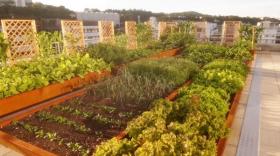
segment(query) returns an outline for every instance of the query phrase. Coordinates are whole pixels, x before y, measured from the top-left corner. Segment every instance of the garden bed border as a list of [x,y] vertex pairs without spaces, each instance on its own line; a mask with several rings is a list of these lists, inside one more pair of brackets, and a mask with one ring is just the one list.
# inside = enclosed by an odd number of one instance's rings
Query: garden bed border
[[87,84],[98,81],[102,78],[107,77],[111,75],[111,72],[107,70],[104,70],[99,73],[97,72],[93,72],[89,73],[83,78],[79,77],[75,77],[69,80],[67,80],[62,83],[56,83],[48,85],[48,86],[21,93],[13,96],[7,97],[3,99],[0,100],[0,117],[2,117],[9,114],[17,111],[37,104],[56,97],[60,96],[64,94],[69,93],[77,89],[82,87]]
[[[11,111],[3,116],[0,110],[0,128],[4,127],[8,125],[13,121],[22,119],[41,110],[48,108],[48,107],[60,104],[67,100],[84,95],[86,93],[86,89],[82,89],[75,91],[73,91],[75,87],[79,88],[86,84],[90,83],[94,81],[98,80],[103,77],[110,76],[112,72],[104,71],[99,75],[94,74],[96,73],[92,73],[88,75],[83,79],[77,77],[72,79],[74,81],[68,80],[64,83],[69,84],[65,88],[66,91],[63,96],[59,95],[55,97],[50,97],[44,102],[41,101],[33,104],[29,104],[29,108],[20,108],[23,109],[16,112]],[[47,151],[41,148],[26,142],[8,134],[0,130],[0,144],[1,144],[18,152],[25,155],[36,156],[56,156],[56,154]],[[157,54],[155,54],[146,58],[139,59],[139,60],[146,59],[158,59],[176,56],[181,52],[181,48],[176,48],[174,49],[166,50]],[[22,100],[20,99],[29,94],[26,92],[20,94],[0,100],[0,108],[2,104],[1,101],[6,100],[9,98],[17,97],[15,98],[20,101]],[[179,87],[166,98],[170,100],[176,98],[177,94]],[[124,132],[122,132],[119,134],[124,136],[122,138],[128,135]],[[191,81],[188,81],[185,85],[189,85]],[[40,89],[36,89],[37,92],[41,93]],[[62,85],[60,84],[51,84],[54,85]],[[31,92],[33,91],[28,91]]]
[[[240,99],[243,91],[243,89],[242,89],[236,93],[230,107],[230,110],[227,115],[226,122],[226,126],[229,128],[231,128],[235,117],[236,116],[237,108],[240,103]],[[224,152],[226,145],[227,139],[229,138],[222,138],[218,140],[217,149],[217,156],[222,156]],[[252,69],[253,62],[255,59],[256,55],[256,51],[254,50],[250,50],[250,51],[253,56],[253,60],[248,62],[246,62],[246,64],[250,72]],[[246,79],[248,76],[247,74],[247,76]]]

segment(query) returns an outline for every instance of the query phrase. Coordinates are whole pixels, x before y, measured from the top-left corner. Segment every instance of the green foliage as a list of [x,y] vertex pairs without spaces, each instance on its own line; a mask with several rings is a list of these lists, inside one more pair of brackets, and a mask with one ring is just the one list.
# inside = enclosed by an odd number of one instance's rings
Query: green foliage
[[[159,98],[171,91],[176,87],[183,83],[187,80],[191,78],[191,76],[195,74],[198,68],[195,64],[185,59],[181,58],[169,58],[171,59],[153,60],[143,60],[132,63],[128,65],[128,69],[124,71],[118,76],[112,79],[106,81],[97,85],[93,86],[93,94],[97,97],[103,98],[110,97],[115,104],[121,105],[124,107],[128,105],[142,106],[142,107],[146,108],[151,101],[156,98]],[[147,93],[147,88],[150,90]]]
[[166,35],[166,38],[161,37],[162,45],[163,45],[163,49],[167,49],[180,48],[184,47],[184,46],[193,44],[195,41],[194,37],[192,35],[183,33],[181,32],[175,32],[173,33],[168,33],[170,34]]
[[211,86],[215,88],[222,88],[224,89],[231,94],[236,92],[242,88],[245,85],[244,80],[245,82],[245,77],[238,73],[230,70],[224,69],[226,70],[214,69],[210,69],[208,70],[204,70],[198,74],[198,75],[195,80],[195,83],[203,85],[203,84],[206,85]]
[[73,108],[69,106],[61,106],[59,105],[53,108],[59,111],[66,112],[72,114],[72,115],[81,116],[85,118],[88,118],[94,115],[92,114],[94,113],[82,111],[78,109]]
[[92,45],[87,48],[86,51],[92,58],[101,59],[102,59],[106,62],[115,65],[127,63],[134,60],[139,59],[139,58],[148,56],[159,51],[160,50],[148,49],[141,49],[129,50],[123,47],[118,46],[110,44],[109,44],[100,43],[96,45]]
[[[127,140],[118,141],[113,139],[101,144],[97,149],[103,149],[96,151],[104,153],[108,152],[112,155],[119,155],[123,154],[134,155],[172,155],[203,156],[207,155],[212,156],[216,155],[216,144],[217,140],[226,136],[228,132],[225,123],[225,119],[229,106],[230,96],[243,86],[245,80],[244,77],[246,74],[246,67],[240,61],[228,60],[217,60],[207,65],[199,72],[191,86],[180,89],[176,101],[172,102],[165,100],[158,100],[153,103],[152,109],[143,113],[128,124],[126,131],[129,136]],[[133,148],[124,148],[123,143],[128,144],[132,144]]]
[[6,55],[8,47],[8,43],[4,38],[3,34],[1,32],[0,34],[0,66],[1,68],[1,63],[5,64],[6,63],[6,59],[7,55]]
[[101,110],[106,112],[110,114],[114,113],[116,110],[116,108],[114,107],[103,105],[97,104],[93,104],[92,106],[98,109],[102,109]]
[[137,24],[136,32],[137,34],[137,42],[138,48],[143,49],[141,48],[145,48],[149,46],[152,41],[153,43],[153,36],[152,29],[148,26],[142,23],[141,24]]
[[243,62],[249,61],[253,59],[253,57],[251,53],[250,52],[251,47],[250,45],[250,41],[245,41],[239,40],[241,41],[238,41],[231,47],[229,49],[226,53],[225,56],[226,59],[230,59],[239,60]]
[[152,80],[155,81],[159,80],[160,81],[170,85],[170,86],[175,87],[178,85],[183,83],[194,75],[198,69],[196,65],[192,62],[186,59],[182,58],[165,58],[167,59],[153,60],[143,60],[132,63],[128,65],[128,70],[132,75],[147,77]]
[[219,60],[215,60],[208,64],[203,67],[203,69],[207,70],[210,69],[221,69],[219,70],[227,69],[238,73],[244,76],[246,76],[248,72],[248,70],[247,66],[243,63],[237,60],[231,60],[221,59],[217,59]]
[[53,83],[62,82],[65,80],[68,80],[76,76],[82,77],[90,72],[99,72],[105,69],[109,69],[108,65],[104,61],[100,59],[91,59],[88,55],[84,55],[76,54],[70,56],[66,55],[62,55],[49,57],[42,57],[36,58],[30,61],[24,61],[20,62],[13,66],[5,66],[0,68],[0,98],[2,98],[18,94],[27,91],[46,86]]
[[190,45],[195,43],[195,39],[194,35],[191,30],[192,30],[192,24],[189,22],[183,22],[179,24],[178,27],[174,28],[175,29],[171,31],[171,30],[167,32],[160,38],[162,47],[164,49],[181,48],[187,47]]
[[253,40],[253,29],[255,29],[254,39],[254,43],[257,43],[258,40],[261,34],[261,33],[263,30],[262,28],[254,26],[250,24],[242,24],[241,27],[240,32],[240,36],[241,40],[250,41],[252,42]]
[[203,65],[208,63],[214,60],[215,59],[224,57],[225,53],[227,50],[227,48],[223,46],[211,44],[194,44],[190,46],[183,51],[183,55],[191,60],[196,63]]
[[118,112],[118,116],[121,118],[122,118],[126,117],[129,118],[133,116],[133,112],[120,112],[119,114]]
[[48,57],[46,56],[48,56],[59,53],[60,50],[61,53],[62,51],[62,49],[57,49],[58,51],[53,47],[55,43],[56,44],[62,47],[63,42],[61,33],[56,31],[57,32],[47,32],[43,31],[38,33],[37,34],[37,40],[39,47],[39,51],[40,55]]
[[178,100],[179,102],[183,100],[184,101],[188,99],[191,99],[193,104],[197,105],[201,111],[207,114],[211,114],[215,113],[225,117],[225,116],[228,111],[228,105],[227,101],[229,101],[230,97],[228,93],[224,90],[220,88],[216,89],[212,87],[208,87],[201,85],[194,84],[189,87],[185,89],[186,88],[182,88],[179,92],[180,97],[181,96]]
[[110,118],[105,117],[99,114],[96,115],[92,118],[93,122],[96,122],[103,125],[114,125],[120,127],[122,123],[120,120],[117,120]]
[[87,53],[89,53],[90,57],[94,58],[98,58],[98,59],[102,58],[105,62],[109,63],[118,64],[125,63],[126,61],[127,55],[127,51],[125,48],[116,46],[110,44],[106,44],[100,43],[96,45],[93,45],[89,46],[86,50]]
[[90,128],[88,128],[83,124],[78,123],[74,121],[68,119],[62,116],[55,115],[49,112],[45,112],[45,111],[37,113],[36,117],[40,118],[38,119],[42,121],[45,120],[43,121],[53,122],[57,123],[62,124],[73,127],[76,131],[80,132],[85,133],[90,131]]
[[231,47],[227,47],[219,45],[209,44],[194,44],[190,46],[183,51],[183,55],[188,58],[194,62],[199,64],[203,66],[204,65],[216,59],[229,59],[238,60],[244,62],[252,60],[252,56],[249,50],[250,50],[250,43],[246,41],[241,41],[241,40],[237,42]]
[[120,35],[116,35],[115,38],[115,44],[116,46],[126,48],[127,47],[128,39],[127,35],[123,34],[118,34]]
[[126,140],[128,139],[119,140],[116,138],[114,138],[106,142],[100,144],[102,145],[98,146],[94,155],[97,156],[114,156],[125,155],[130,156],[133,155],[129,152],[132,151],[134,149],[136,144],[134,142],[130,141]]

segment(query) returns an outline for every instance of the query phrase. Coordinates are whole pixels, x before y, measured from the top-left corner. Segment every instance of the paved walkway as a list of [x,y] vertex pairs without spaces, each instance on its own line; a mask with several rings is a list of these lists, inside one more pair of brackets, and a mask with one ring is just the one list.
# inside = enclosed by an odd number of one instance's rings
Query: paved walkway
[[280,53],[262,52],[257,54],[257,56],[252,73],[248,77],[246,86],[242,94],[241,103],[238,108],[238,112],[232,127],[232,132],[229,137],[224,154],[226,156],[280,156]]

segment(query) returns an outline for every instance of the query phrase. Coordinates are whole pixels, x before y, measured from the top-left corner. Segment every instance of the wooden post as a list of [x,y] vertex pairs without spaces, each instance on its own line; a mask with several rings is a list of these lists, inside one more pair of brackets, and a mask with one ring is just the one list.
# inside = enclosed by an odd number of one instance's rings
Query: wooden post
[[125,31],[128,38],[127,48],[130,49],[136,49],[137,47],[137,37],[136,26],[136,22],[134,21],[126,21],[125,24]]
[[252,43],[251,47],[252,45],[251,49],[254,50],[255,46],[255,41],[256,35],[255,37],[256,33],[256,28],[257,27],[253,26],[252,33]]

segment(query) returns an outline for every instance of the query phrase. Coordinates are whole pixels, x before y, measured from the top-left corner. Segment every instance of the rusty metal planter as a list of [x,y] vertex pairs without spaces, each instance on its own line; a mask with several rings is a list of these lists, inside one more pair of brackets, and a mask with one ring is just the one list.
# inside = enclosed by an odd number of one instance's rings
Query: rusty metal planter
[[[236,115],[237,108],[240,102],[240,99],[242,94],[243,88],[241,91],[237,92],[234,96],[233,100],[231,104],[229,113],[228,114],[226,120],[226,126],[229,128],[231,128],[232,125],[235,117]],[[228,138],[222,138],[218,140],[217,149],[217,156],[222,156],[226,145],[227,139]],[[246,64],[250,71],[252,68],[252,61],[248,61],[250,62],[246,62]],[[253,56],[255,60],[256,53],[255,50],[251,50],[251,53]]]

